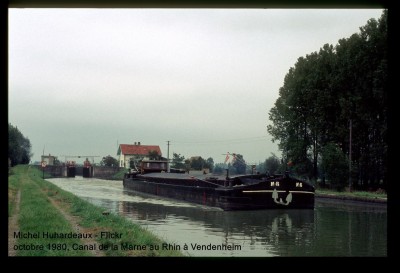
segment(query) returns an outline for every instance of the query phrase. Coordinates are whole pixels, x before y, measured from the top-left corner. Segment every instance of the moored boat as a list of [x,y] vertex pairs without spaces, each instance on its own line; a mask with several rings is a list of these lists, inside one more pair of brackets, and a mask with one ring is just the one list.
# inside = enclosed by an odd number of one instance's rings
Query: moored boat
[[314,197],[315,189],[310,183],[292,177],[287,173],[283,175],[254,174],[240,175],[226,176],[206,174],[196,175],[187,173],[153,172],[147,173],[142,170],[126,173],[123,182],[124,187],[131,190],[145,193],[214,207],[218,207],[224,210],[244,210],[285,208],[308,209],[314,209]]

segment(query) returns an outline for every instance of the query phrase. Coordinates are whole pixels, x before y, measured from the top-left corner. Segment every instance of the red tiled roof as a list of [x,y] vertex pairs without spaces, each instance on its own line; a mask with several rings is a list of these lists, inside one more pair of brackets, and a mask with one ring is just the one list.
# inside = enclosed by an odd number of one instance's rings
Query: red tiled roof
[[138,145],[124,144],[120,144],[120,153],[127,155],[148,155],[150,151],[156,151],[160,156],[162,155],[161,152],[160,147],[157,145]]

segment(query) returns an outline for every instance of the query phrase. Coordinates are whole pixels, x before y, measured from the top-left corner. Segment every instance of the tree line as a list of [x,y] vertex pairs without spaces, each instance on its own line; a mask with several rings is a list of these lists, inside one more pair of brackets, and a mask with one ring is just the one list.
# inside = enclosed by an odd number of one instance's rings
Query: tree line
[[320,50],[299,58],[294,66],[290,68],[284,79],[283,85],[279,90],[279,96],[269,114],[269,120],[273,123],[267,126],[267,130],[273,137],[273,141],[277,141],[285,162],[291,162],[291,171],[314,180],[321,179],[321,185],[328,181],[337,188],[343,188],[350,180],[355,188],[366,188],[378,185],[385,187],[387,182],[387,164],[388,142],[387,136],[388,108],[388,74],[387,21],[388,11],[384,10],[379,20],[371,19],[356,33],[347,38],[340,39],[336,46],[325,44]]
[[28,164],[32,156],[31,149],[31,144],[29,139],[22,134],[16,126],[15,127],[9,123],[8,126],[8,139],[9,143],[8,150],[9,163],[9,167],[14,166],[20,164]]
[[204,160],[201,156],[193,157],[187,159],[183,156],[182,155],[177,153],[173,153],[173,157],[172,159],[171,166],[172,168],[181,169],[188,171],[192,169],[195,170],[200,170],[209,169],[210,172],[212,172],[214,167],[214,162],[213,158],[210,157]]

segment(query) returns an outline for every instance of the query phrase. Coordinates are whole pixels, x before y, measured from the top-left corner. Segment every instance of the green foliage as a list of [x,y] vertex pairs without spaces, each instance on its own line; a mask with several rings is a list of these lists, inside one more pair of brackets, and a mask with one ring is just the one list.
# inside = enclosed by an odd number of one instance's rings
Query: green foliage
[[186,157],[179,155],[181,154],[173,153],[172,164],[171,166],[172,168],[183,169],[185,168],[185,162],[184,164],[185,158]]
[[212,172],[214,167],[214,162],[213,158],[209,157],[206,161],[206,165],[208,169],[209,167],[210,172]]
[[158,153],[157,151],[153,150],[154,151],[149,151],[148,155],[150,160],[160,160],[161,158],[161,157]]
[[[81,227],[90,229],[94,234],[94,239],[97,245],[104,244],[116,244],[127,243],[134,245],[160,246],[167,241],[157,237],[140,226],[119,215],[115,214],[103,215],[104,208],[98,207],[86,201],[81,199],[69,192],[63,190],[50,182],[41,179],[40,170],[22,165],[12,168],[15,172],[15,179],[10,177],[9,183],[13,189],[17,187],[21,190],[21,197],[19,221],[19,227],[21,232],[41,233],[46,232],[52,233],[55,232],[62,233],[77,232],[66,219],[62,213],[52,205],[48,198],[50,197],[69,214],[73,215],[75,219]],[[72,250],[71,244],[82,244],[83,242],[76,238],[48,239],[42,237],[37,239],[27,238],[19,238],[16,244],[27,244],[44,245],[55,243],[67,244],[69,251],[61,250],[46,249],[42,251],[18,251],[16,256],[88,256],[91,254],[86,251],[78,250]],[[158,250],[152,250],[148,248],[144,251],[127,251],[120,248],[116,250],[110,248],[104,252],[108,256],[184,256],[180,251],[170,250],[165,250],[160,247]],[[114,239],[102,238],[98,236],[101,231],[115,232],[123,235],[121,239]]]
[[353,192],[345,191],[341,191],[339,192],[335,190],[329,189],[316,189],[316,194],[322,194],[335,195],[336,197],[340,197],[345,196],[356,199],[357,201],[357,198],[362,198],[374,200],[379,199],[387,200],[387,193],[381,189],[382,190],[372,192],[362,191],[351,191]]
[[11,161],[11,166],[14,166],[18,164],[28,164],[32,156],[31,149],[31,144],[29,139],[25,137],[18,129],[19,128],[12,126],[9,122],[8,127],[8,139],[9,143],[8,154],[9,158]]
[[125,168],[122,168],[110,178],[113,180],[121,180],[124,178],[125,172],[126,174],[129,170]]
[[227,164],[223,163],[219,163],[215,164],[215,165],[213,169],[213,173],[218,174],[223,174],[225,173],[227,168]]
[[190,163],[192,169],[197,170],[203,170],[203,168],[206,168],[206,163],[204,159],[200,156],[198,157],[192,157]]
[[256,166],[256,171],[260,173],[267,173],[267,169],[266,166],[265,161],[260,163]]
[[[43,234],[41,233],[46,232],[50,234],[55,232],[60,233],[67,233],[75,231],[71,225],[59,211],[53,207],[47,198],[45,192],[41,190],[38,181],[45,181],[40,178],[38,170],[25,165],[16,171],[17,175],[24,181],[19,185],[21,189],[21,197],[19,217],[19,230],[17,231]],[[21,238],[17,239],[17,245],[39,245],[43,246],[43,250],[17,250],[17,256],[86,256],[90,254],[85,251],[72,250],[72,244],[79,244],[80,240],[75,238],[67,239],[54,239],[41,237],[35,239],[29,238]],[[65,244],[70,251],[47,248],[48,244]],[[34,172],[35,176],[32,175]]]
[[322,152],[322,158],[321,169],[327,180],[330,182],[331,186],[339,190],[343,189],[348,183],[347,183],[349,176],[349,166],[347,157],[337,145],[332,143],[328,143],[324,148]]
[[[298,59],[294,67],[290,68],[279,91],[279,97],[268,114],[272,124],[267,126],[267,130],[273,137],[273,141],[279,141],[279,147],[283,152],[284,162],[293,161],[291,169],[299,175],[308,176],[314,179],[318,177],[318,164],[322,152],[329,143],[336,143],[344,154],[348,155],[350,150],[349,133],[349,121],[352,120],[352,157],[355,174],[354,182],[363,185],[385,183],[387,175],[387,124],[388,114],[387,103],[388,81],[387,30],[387,10],[385,10],[379,20],[372,19],[355,34],[348,38],[340,39],[335,47],[326,43],[318,52],[314,52]],[[332,162],[340,167],[342,162]]]
[[189,159],[185,159],[184,164],[185,162],[184,167],[185,165],[185,171],[188,172],[190,171],[191,167],[190,160]]
[[19,166],[12,167],[11,171],[9,172],[8,183],[8,208],[9,216],[10,216],[14,213],[17,200],[17,193],[19,189],[23,179],[22,177],[22,173],[24,170],[23,165],[17,165]]
[[211,158],[207,158],[209,159],[205,160],[200,156],[196,156],[198,157],[192,157],[190,160],[190,167],[195,170],[202,170],[207,168],[211,170],[209,171],[212,171],[214,163],[213,159]]
[[109,155],[107,156],[102,158],[101,162],[100,163],[101,166],[118,167],[119,165],[119,164],[118,160],[113,157]]
[[266,172],[267,172],[272,175],[278,172],[280,168],[281,164],[280,160],[279,159],[276,155],[272,153],[272,155],[268,158],[265,161],[265,166]]
[[246,163],[243,157],[243,155],[239,154],[235,154],[235,158],[232,164],[232,165],[235,169],[236,170],[236,174],[245,174],[246,172]]

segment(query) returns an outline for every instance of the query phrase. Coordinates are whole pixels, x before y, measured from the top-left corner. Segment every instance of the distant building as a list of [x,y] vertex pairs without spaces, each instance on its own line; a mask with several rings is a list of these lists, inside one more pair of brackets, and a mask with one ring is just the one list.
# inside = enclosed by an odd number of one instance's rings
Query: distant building
[[43,155],[41,156],[41,160],[42,162],[45,161],[47,165],[55,165],[56,160],[57,162],[57,158],[56,156],[52,156],[51,154],[47,155]]
[[144,159],[148,159],[149,153],[152,152],[157,152],[157,154],[161,157],[162,155],[160,147],[157,145],[143,145],[139,142],[132,144],[120,144],[118,148],[117,154],[119,157],[119,166],[121,167],[130,168],[130,162],[131,160],[137,163],[142,160]]

